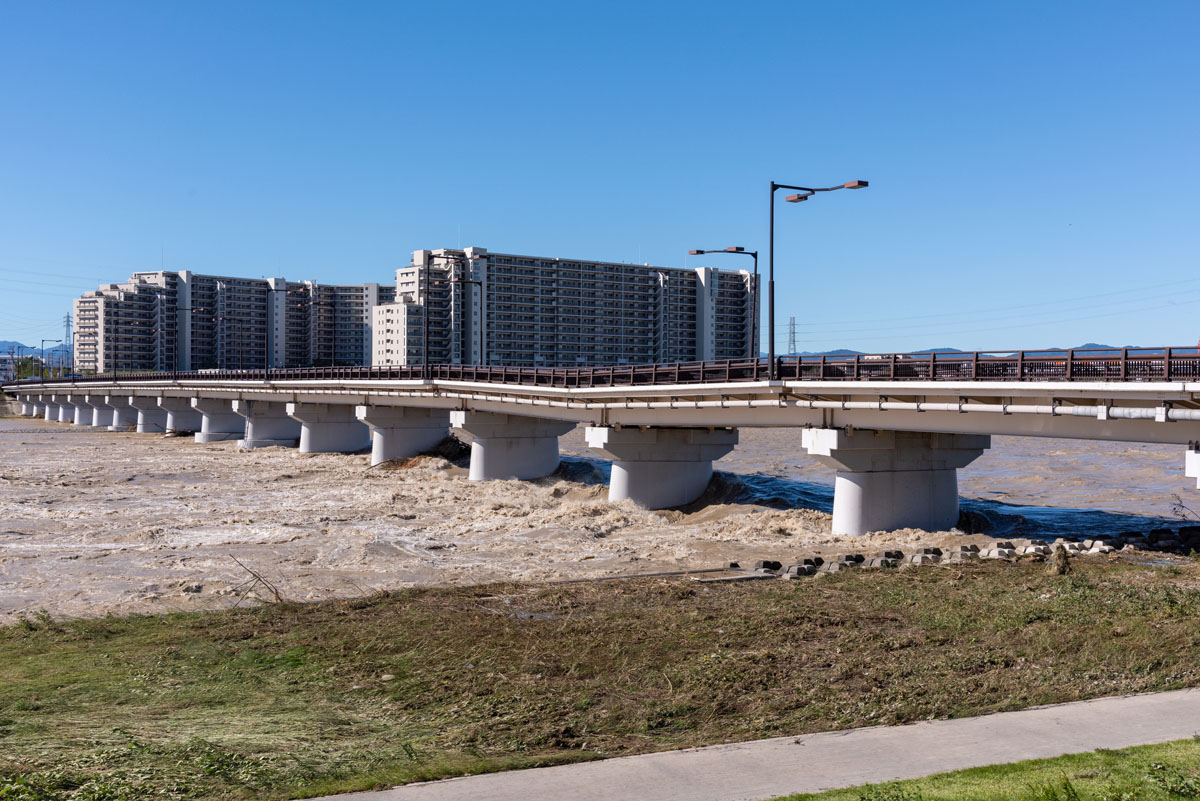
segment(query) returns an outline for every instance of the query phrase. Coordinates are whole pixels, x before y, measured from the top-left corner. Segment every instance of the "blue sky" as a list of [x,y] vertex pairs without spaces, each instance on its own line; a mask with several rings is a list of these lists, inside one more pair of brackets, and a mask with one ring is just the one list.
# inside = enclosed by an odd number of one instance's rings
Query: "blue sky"
[[1192,344],[1200,337],[1200,103],[1200,4],[1192,2],[835,2],[655,3],[23,2],[7,1],[0,15],[0,341],[57,338],[72,296],[135,270],[159,268],[337,282],[388,281],[414,248],[477,245],[498,251],[684,266],[742,266],[736,258],[686,257],[686,250],[736,244],[767,253],[767,182],[825,185],[866,178],[869,190],[826,194],[801,205],[777,204],[777,347],[786,349],[788,316],[797,317],[799,349],[1015,348],[1081,344]]

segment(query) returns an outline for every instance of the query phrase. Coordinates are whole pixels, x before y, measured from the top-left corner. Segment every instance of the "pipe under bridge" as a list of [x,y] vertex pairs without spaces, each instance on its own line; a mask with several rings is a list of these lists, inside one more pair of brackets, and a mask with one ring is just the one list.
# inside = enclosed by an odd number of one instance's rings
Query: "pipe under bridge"
[[452,431],[471,445],[470,480],[531,479],[548,475],[558,466],[558,437],[583,423],[588,444],[613,460],[609,500],[630,499],[651,509],[678,506],[698,498],[711,478],[713,461],[735,448],[742,427],[800,427],[807,452],[836,471],[833,532],[851,534],[908,527],[936,530],[954,527],[958,519],[957,471],[984,453],[993,434],[1177,444],[1184,447],[1185,474],[1200,481],[1200,352],[1193,348],[781,357],[778,380],[769,381],[766,360],[554,369],[449,365],[105,374],[19,382],[4,388],[22,402],[22,413],[51,420],[146,433],[194,432],[197,441],[237,440],[243,449],[282,444],[308,452],[353,452],[371,447],[372,463],[412,456],[431,447]]

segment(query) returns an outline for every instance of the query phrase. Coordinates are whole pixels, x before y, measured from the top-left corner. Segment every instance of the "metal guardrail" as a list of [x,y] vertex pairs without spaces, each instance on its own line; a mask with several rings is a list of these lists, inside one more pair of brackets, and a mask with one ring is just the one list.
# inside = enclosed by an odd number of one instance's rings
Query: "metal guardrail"
[[[1200,349],[1193,347],[1163,348],[1087,349],[1062,351],[984,352],[954,352],[777,357],[778,374],[782,380],[817,381],[1085,381],[1135,382],[1200,380]],[[568,388],[588,388],[767,381],[769,373],[767,358],[718,361],[566,368],[505,367],[454,365],[387,367],[340,367],[232,370],[172,371],[86,375],[65,378],[29,379],[8,386],[39,386],[43,383],[64,384],[199,380],[211,381],[368,380],[438,380]]]

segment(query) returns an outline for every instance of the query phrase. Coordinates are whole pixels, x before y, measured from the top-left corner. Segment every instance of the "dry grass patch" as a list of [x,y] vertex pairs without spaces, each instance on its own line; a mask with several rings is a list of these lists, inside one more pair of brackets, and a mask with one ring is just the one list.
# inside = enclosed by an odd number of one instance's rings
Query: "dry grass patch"
[[215,613],[57,622],[45,617],[0,630],[0,783],[42,794],[14,798],[277,797],[311,795],[473,772],[850,727],[969,715],[1113,694],[1200,685],[1197,567],[1160,567],[1078,559],[1070,576],[1051,576],[1041,564],[984,564],[906,571],[850,571],[809,581],[706,585],[684,580],[649,580],[561,585],[492,584],[465,588],[430,588],[307,606],[280,605]]

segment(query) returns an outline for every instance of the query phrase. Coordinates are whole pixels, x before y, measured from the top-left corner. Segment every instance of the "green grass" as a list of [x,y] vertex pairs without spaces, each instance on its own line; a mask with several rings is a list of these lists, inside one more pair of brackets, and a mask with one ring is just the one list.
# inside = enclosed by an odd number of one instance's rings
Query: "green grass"
[[213,613],[58,622],[42,615],[0,631],[0,799],[265,798],[301,797],[469,773],[824,730],[977,714],[1098,696],[1200,685],[1200,568],[1158,567],[1089,560],[1067,576],[1051,576],[1043,564],[984,564],[906,571],[852,571],[808,581],[710,585],[681,580],[418,589],[346,602],[270,606]]
[[1200,798],[1200,741],[1193,739],[1164,744],[1117,750],[1099,750],[1089,753],[958,771],[909,781],[856,787],[822,793],[793,795],[778,801],[1162,801]]

